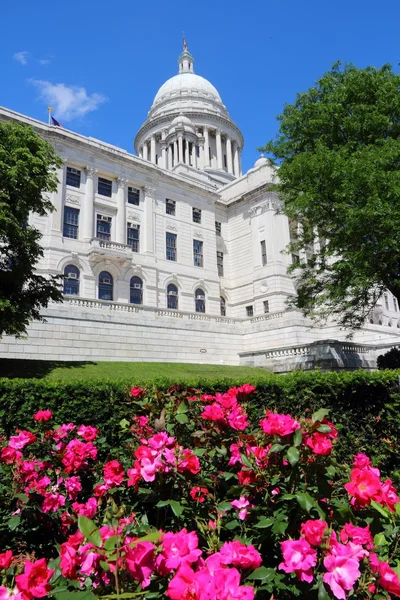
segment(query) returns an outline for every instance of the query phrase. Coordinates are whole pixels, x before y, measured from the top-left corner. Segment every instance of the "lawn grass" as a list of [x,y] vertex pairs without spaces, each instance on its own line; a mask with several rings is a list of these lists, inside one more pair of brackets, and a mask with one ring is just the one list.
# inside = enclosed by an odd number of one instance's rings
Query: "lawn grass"
[[110,380],[115,379],[135,382],[151,380],[161,378],[176,382],[205,379],[212,380],[227,378],[239,379],[245,381],[247,377],[255,378],[262,377],[269,372],[260,368],[219,365],[174,363],[138,362],[72,362],[0,359],[0,377],[15,378],[38,378],[56,381],[65,381]]

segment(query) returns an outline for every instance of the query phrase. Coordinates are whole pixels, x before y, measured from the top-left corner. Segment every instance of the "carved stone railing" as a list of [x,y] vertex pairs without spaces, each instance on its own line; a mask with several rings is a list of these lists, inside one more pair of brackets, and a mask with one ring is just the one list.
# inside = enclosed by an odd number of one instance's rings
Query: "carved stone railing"
[[308,355],[311,351],[311,347],[308,345],[304,346],[292,347],[274,350],[265,352],[265,358],[267,359],[285,357],[295,356],[302,355]]
[[133,252],[131,247],[125,244],[94,238],[90,243],[89,256],[102,256],[100,257],[108,256],[112,257],[112,256],[126,260],[132,260],[133,256]]
[[276,319],[283,317],[285,313],[281,312],[275,312],[273,313],[267,313],[259,316],[253,317],[249,319],[251,323],[254,323],[262,321],[266,321]]

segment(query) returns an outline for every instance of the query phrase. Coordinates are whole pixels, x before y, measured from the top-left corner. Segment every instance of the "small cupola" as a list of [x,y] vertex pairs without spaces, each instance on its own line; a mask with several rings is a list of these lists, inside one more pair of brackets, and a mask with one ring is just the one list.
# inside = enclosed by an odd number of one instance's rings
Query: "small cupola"
[[188,50],[186,39],[184,36],[183,41],[183,51],[179,57],[178,61],[179,65],[179,73],[194,73],[194,59]]

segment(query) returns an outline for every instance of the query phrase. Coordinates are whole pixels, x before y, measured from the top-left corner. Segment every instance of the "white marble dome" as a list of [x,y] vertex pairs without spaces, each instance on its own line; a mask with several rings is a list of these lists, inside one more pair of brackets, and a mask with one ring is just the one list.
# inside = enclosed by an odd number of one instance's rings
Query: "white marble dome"
[[172,120],[171,126],[176,125],[182,124],[187,125],[193,127],[193,124],[191,120],[187,117],[182,114],[180,114]]
[[167,80],[159,89],[153,101],[153,106],[168,99],[173,99],[188,95],[193,96],[199,95],[198,96],[211,99],[222,104],[221,98],[215,87],[206,79],[192,72],[184,72],[176,75]]

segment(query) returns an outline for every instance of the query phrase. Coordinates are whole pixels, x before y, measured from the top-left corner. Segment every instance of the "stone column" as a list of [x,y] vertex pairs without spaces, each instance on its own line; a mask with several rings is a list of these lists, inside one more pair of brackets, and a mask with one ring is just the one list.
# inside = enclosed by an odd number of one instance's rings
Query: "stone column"
[[179,151],[179,155],[178,162],[184,162],[183,155],[183,139],[182,135],[179,135],[178,142]]
[[204,151],[204,138],[200,137],[199,140],[199,169],[204,169],[205,164]]
[[172,152],[173,152],[172,148],[172,144],[169,144],[168,148],[167,163],[168,161],[167,169],[170,170],[172,169],[173,165],[173,156]]
[[116,178],[117,188],[117,205],[116,228],[115,241],[122,244],[126,244],[126,219],[125,198],[126,180],[121,178]]
[[216,131],[216,140],[217,160],[217,168],[220,170],[224,169],[223,168],[222,153],[222,151],[221,132],[218,128]]
[[206,167],[210,166],[209,154],[209,132],[208,128],[204,127],[204,159],[203,168]]
[[139,150],[139,157],[142,158],[143,158],[143,147],[140,147]]
[[144,160],[148,160],[148,146],[146,141],[143,146],[143,158]]
[[83,239],[90,240],[94,237],[94,203],[95,183],[97,170],[88,166],[86,169],[86,186],[84,202],[82,209],[82,227],[80,227],[80,231],[82,231]]
[[185,143],[185,161],[186,165],[188,165],[190,164],[189,157],[189,142],[186,138]]
[[155,188],[148,186],[144,186],[144,231],[140,231],[144,238],[143,243],[144,254],[154,254],[154,208]]
[[192,164],[193,168],[197,168],[197,147],[195,143],[192,143],[192,154],[191,152]]
[[154,163],[156,162],[156,142],[154,134],[151,138],[151,162]]
[[167,151],[165,142],[161,142],[161,163],[159,166],[165,169],[167,169]]
[[228,173],[233,174],[233,169],[232,152],[232,148],[231,141],[230,137],[227,136],[226,141],[227,165]]
[[240,175],[239,154],[239,151],[238,144],[235,140],[234,143],[234,173],[236,177],[239,177]]
[[[66,190],[65,182],[66,166],[64,165],[57,169],[58,186],[57,191],[52,194],[52,203],[55,209],[51,214],[51,228],[53,232],[61,233],[62,229],[62,222],[63,208],[65,206]],[[77,196],[77,202],[79,199]],[[74,194],[70,194],[71,196]]]
[[174,158],[173,163],[174,161],[174,168],[178,163],[179,162],[178,155],[178,142],[179,141],[175,140],[174,145]]

